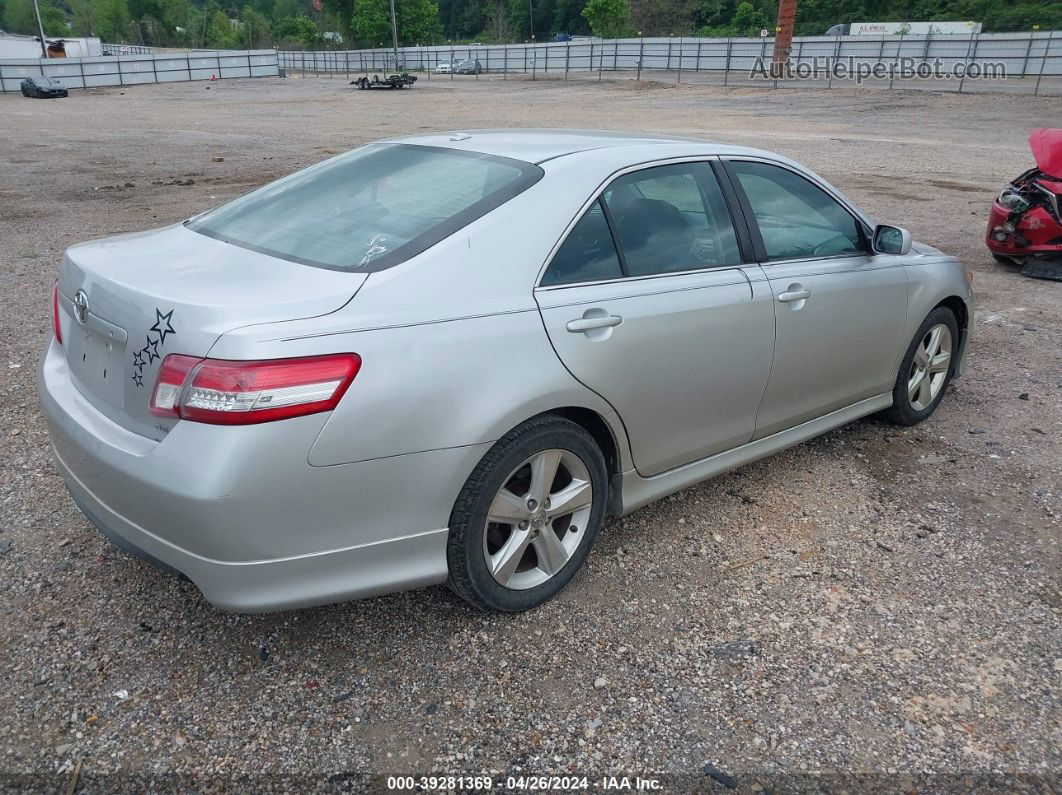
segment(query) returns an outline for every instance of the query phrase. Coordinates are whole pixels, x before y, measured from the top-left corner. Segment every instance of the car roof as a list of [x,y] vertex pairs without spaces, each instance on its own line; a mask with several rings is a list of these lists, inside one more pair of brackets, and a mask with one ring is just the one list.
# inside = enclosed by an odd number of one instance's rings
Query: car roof
[[672,136],[654,133],[589,130],[535,129],[471,129],[424,134],[390,139],[387,143],[400,143],[458,149],[538,163],[564,156],[596,150],[649,145],[695,145],[702,150],[707,143],[712,154],[776,155],[756,149],[718,143],[690,137]]

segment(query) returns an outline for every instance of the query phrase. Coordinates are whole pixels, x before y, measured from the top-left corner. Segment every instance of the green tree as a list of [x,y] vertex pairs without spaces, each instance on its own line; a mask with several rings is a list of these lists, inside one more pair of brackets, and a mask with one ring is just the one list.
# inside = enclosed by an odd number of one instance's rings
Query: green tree
[[3,21],[3,28],[9,32],[23,34],[37,34],[36,16],[33,9],[32,0],[7,0]]
[[239,47],[239,31],[234,27],[230,18],[224,11],[219,8],[212,13],[207,20],[206,43],[208,47],[218,49],[233,49]]
[[[434,0],[399,0],[396,5],[397,30],[400,43],[409,44],[424,44],[432,41],[441,34],[439,23],[439,7]],[[389,0],[355,0],[351,26],[354,39],[359,42],[374,46],[391,41],[391,30]]]
[[586,19],[594,35],[603,38],[620,38],[631,34],[630,11],[628,0],[588,0],[582,14]]
[[764,12],[756,8],[747,0],[743,0],[736,8],[731,23],[735,36],[757,36],[761,30],[771,26]]
[[66,36],[70,34],[70,29],[67,23],[67,15],[60,9],[50,4],[40,4],[40,8],[42,23],[46,36]]
[[241,11],[240,18],[243,24],[243,28],[240,32],[241,46],[251,49],[257,49],[269,46],[272,42],[271,28],[268,20],[265,15],[257,11],[249,5],[245,5]]
[[93,28],[92,33],[105,41],[118,43],[127,41],[129,24],[131,20],[126,0],[92,0],[93,4],[92,13]]

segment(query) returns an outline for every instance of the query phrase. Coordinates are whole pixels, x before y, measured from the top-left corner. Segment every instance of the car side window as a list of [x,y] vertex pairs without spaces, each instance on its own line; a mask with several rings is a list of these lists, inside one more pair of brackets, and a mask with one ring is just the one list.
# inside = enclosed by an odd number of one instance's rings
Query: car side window
[[599,199],[588,209],[576,224],[555,255],[541,281],[542,286],[552,286],[615,278],[623,275],[613,239]]
[[692,270],[713,267],[741,265],[742,261],[734,229],[724,196],[709,163],[695,162],[651,167],[619,177],[606,189],[604,196],[624,258],[628,275],[638,276]]
[[768,260],[849,255],[867,252],[867,243],[858,222],[839,202],[808,180],[787,169],[761,162],[731,161],[731,167],[736,175],[752,209],[765,247]]

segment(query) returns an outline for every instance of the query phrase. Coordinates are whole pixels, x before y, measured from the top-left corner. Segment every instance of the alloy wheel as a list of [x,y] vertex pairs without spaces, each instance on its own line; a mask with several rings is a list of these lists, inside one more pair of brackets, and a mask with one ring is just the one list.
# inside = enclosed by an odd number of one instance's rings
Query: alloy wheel
[[579,546],[587,528],[593,504],[593,490],[589,470],[578,456],[568,450],[548,449],[530,456],[508,476],[490,505],[483,537],[483,551],[490,574],[503,587],[515,590],[529,589],[542,584],[560,572]]
[[907,389],[912,408],[917,411],[923,411],[930,407],[939,394],[947,379],[952,353],[952,333],[946,324],[936,324],[929,329],[915,350],[907,385]]

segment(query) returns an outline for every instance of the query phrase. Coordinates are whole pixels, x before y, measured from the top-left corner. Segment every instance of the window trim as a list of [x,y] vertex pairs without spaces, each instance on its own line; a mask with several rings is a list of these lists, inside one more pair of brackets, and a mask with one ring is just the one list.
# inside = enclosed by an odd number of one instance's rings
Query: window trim
[[[721,178],[716,166],[722,161],[719,155],[693,155],[667,158],[629,165],[615,171],[606,177],[577,212],[547,256],[536,278],[534,290],[557,290],[583,287],[592,285],[672,277],[718,270],[737,269],[757,263],[752,246],[752,241],[743,239],[742,231],[746,223],[743,211],[732,202],[738,198],[727,190],[728,184]],[[737,241],[741,261],[733,264],[706,266],[680,271],[633,276],[629,275],[624,252],[618,238],[604,195],[610,185],[622,176],[656,167],[684,163],[703,163],[709,166],[718,183],[728,210]],[[593,204],[600,200],[615,245],[623,275],[617,278],[592,280],[553,285],[543,285],[542,281],[553,260],[576,226]],[[703,187],[698,180],[698,187],[704,200]]]
[[[827,185],[805,173],[785,163],[763,157],[738,155],[719,157],[722,169],[726,172],[735,193],[737,201],[750,233],[756,261],[759,265],[766,267],[781,264],[817,261],[849,259],[859,257],[873,257],[874,252],[870,244],[869,229],[873,226],[865,215]],[[756,162],[776,167],[786,171],[820,189],[852,217],[856,224],[865,248],[862,252],[827,255],[812,255],[804,257],[791,257],[783,259],[769,259],[756,217],[738,176],[732,167],[732,162]]]

